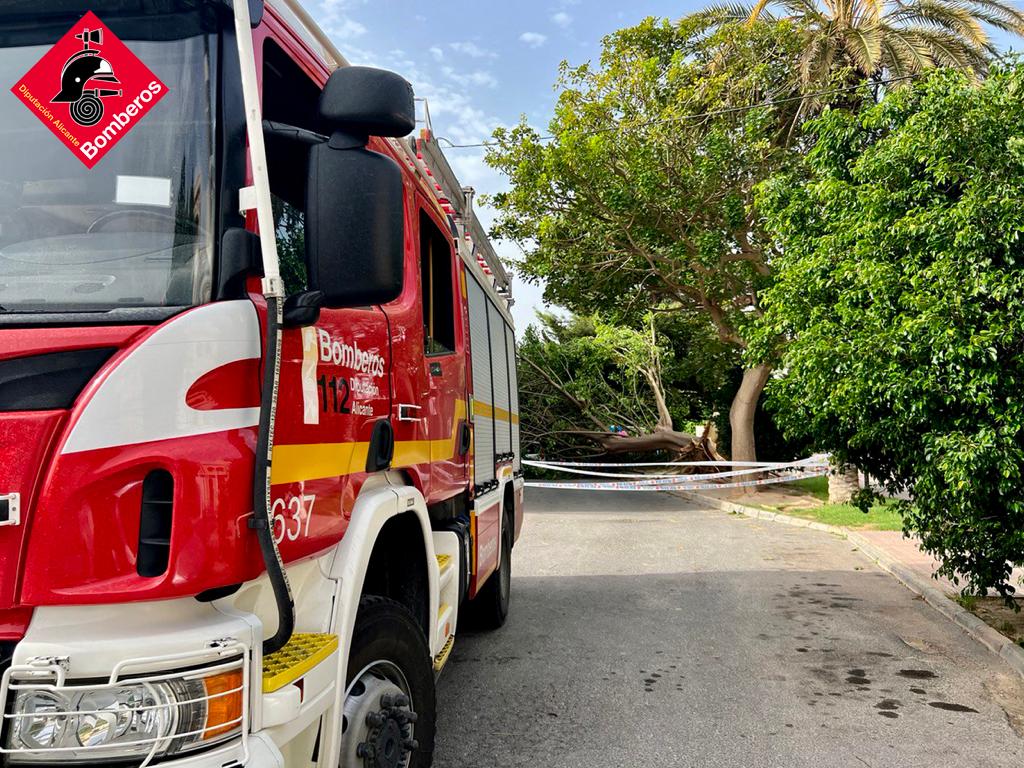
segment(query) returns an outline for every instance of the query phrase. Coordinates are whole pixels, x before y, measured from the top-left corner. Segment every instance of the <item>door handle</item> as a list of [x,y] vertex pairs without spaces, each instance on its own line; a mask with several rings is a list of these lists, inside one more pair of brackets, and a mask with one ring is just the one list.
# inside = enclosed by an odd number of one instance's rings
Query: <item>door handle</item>
[[443,375],[442,367],[440,362],[431,362],[429,366],[430,375],[434,377],[438,377]]
[[414,404],[398,404],[398,422],[415,422],[420,421],[420,417],[414,413],[422,410],[422,407]]

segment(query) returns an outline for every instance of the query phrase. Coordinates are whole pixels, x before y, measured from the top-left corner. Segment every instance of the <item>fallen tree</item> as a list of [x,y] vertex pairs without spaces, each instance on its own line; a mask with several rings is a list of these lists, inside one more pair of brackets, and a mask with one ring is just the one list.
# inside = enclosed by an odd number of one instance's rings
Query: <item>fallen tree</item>
[[[682,323],[678,317],[661,317],[649,312],[641,329],[608,324],[597,317],[571,317],[565,320],[549,314],[541,316],[542,330],[528,329],[519,351],[525,451],[548,459],[660,453],[675,461],[722,460],[714,441],[718,431],[707,416],[716,406],[712,395],[721,389],[724,373],[733,362],[728,350],[705,332],[703,323]],[[675,429],[676,420],[698,417],[707,422],[700,436]],[[662,332],[670,325],[671,334]]]

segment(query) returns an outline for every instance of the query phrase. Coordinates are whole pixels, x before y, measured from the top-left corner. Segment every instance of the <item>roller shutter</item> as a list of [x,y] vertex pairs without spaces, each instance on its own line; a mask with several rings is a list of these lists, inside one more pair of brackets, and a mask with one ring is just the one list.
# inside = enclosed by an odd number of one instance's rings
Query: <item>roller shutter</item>
[[518,472],[521,468],[520,435],[518,389],[518,382],[517,378],[515,338],[512,328],[506,325],[505,328],[508,375],[510,398],[511,431],[512,447],[514,454],[514,469]]
[[494,419],[496,434],[496,453],[502,456],[512,453],[512,440],[510,418],[510,399],[505,326],[505,320],[493,303],[488,302],[489,324],[491,343],[491,354],[493,377],[494,405]]
[[467,280],[467,297],[470,325],[470,339],[472,362],[472,375],[474,406],[473,420],[474,428],[474,483],[480,485],[494,480],[495,456],[493,398],[488,312],[489,303],[483,289],[470,275]]

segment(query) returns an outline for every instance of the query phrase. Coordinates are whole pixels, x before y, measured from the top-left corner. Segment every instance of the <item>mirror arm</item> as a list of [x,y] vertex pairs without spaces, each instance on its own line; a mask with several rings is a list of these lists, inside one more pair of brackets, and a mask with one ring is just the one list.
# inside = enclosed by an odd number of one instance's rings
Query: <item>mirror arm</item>
[[318,133],[284,123],[264,119],[262,123],[264,136],[278,138],[296,142],[311,146],[327,142],[329,137]]
[[357,149],[365,148],[369,142],[369,137],[364,134],[358,134],[337,130],[332,135],[328,141],[328,146],[332,149],[338,150]]

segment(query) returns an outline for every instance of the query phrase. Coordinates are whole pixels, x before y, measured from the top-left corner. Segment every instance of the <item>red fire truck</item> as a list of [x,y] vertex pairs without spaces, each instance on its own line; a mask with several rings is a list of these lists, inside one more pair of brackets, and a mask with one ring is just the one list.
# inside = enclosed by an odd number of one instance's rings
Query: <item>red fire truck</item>
[[[516,375],[509,281],[472,210],[472,190],[461,188],[415,105],[410,85],[394,73],[349,65],[295,0],[6,0],[0,6],[0,80],[13,86],[0,103],[0,702],[0,766],[84,765],[429,767],[434,747],[435,679],[450,655],[460,616],[497,628],[508,614],[511,555],[523,515]],[[73,123],[56,119],[68,105],[17,83],[70,29],[84,45],[51,91],[76,104],[81,124],[120,121],[91,143],[93,168],[75,155]],[[116,38],[154,74],[150,95],[117,113],[126,82],[121,63],[105,52]],[[102,34],[81,24],[88,10],[103,24]],[[91,88],[74,80],[80,71],[103,82]]]

